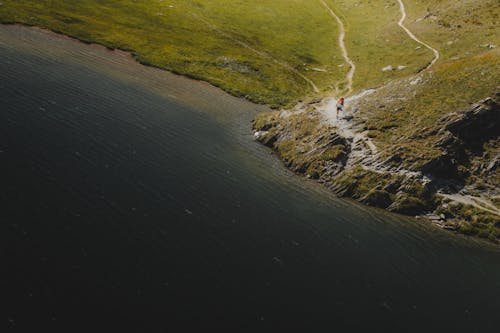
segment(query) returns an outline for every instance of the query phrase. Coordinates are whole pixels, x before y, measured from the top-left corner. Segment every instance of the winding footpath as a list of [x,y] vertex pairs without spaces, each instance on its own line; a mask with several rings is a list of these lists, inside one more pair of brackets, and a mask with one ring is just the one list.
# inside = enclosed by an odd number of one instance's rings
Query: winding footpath
[[355,71],[356,67],[353,61],[349,57],[345,44],[344,40],[345,36],[345,28],[343,23],[333,10],[332,10],[324,0],[319,0],[322,4],[327,10],[330,14],[337,22],[340,28],[340,33],[338,39],[338,43],[341,49],[343,57],[350,67],[349,71],[346,75],[347,87],[347,94],[349,94],[353,91],[352,86],[353,82],[353,78]]
[[406,13],[404,4],[402,0],[397,0],[399,3],[402,16],[398,24],[408,35],[409,37],[418,43],[422,45],[430,50],[434,53],[434,57],[432,61],[419,71],[420,72],[424,71],[428,69],[435,64],[438,59],[439,59],[440,55],[438,51],[426,43],[417,38],[404,24],[404,22],[406,18]]
[[[336,115],[335,107],[336,99],[325,99],[322,104],[318,108],[324,115],[327,122],[332,126],[336,127],[340,134],[352,141],[353,151],[358,150],[356,156],[358,161],[364,157],[369,159],[374,158],[378,151],[376,146],[364,132],[360,132],[359,130],[350,119],[345,119],[342,115],[339,120]],[[337,22],[340,28],[340,33],[338,39],[338,43],[342,51],[342,54],[346,62],[350,65],[350,69],[346,76],[348,93],[349,95],[353,91],[352,86],[354,73],[356,68],[354,62],[350,59],[344,42],[345,34],[345,28],[343,23],[338,16],[328,5],[324,0],[319,0],[322,5],[327,9],[330,14]],[[402,17],[399,21],[398,24],[408,35],[413,40],[431,50],[434,54],[433,60],[423,68],[420,72],[428,69],[436,63],[440,56],[438,51],[416,37],[404,24],[406,17],[406,12],[404,4],[402,0],[398,0]],[[367,90],[355,95],[347,98],[346,101],[348,104],[373,92],[373,90]],[[366,148],[361,148],[362,145]]]
[[[350,169],[356,166],[361,166],[363,169],[382,174],[389,172],[403,176],[429,181],[429,179],[424,175],[404,169],[393,169],[384,166],[383,163],[377,163],[379,152],[376,146],[366,134],[360,130],[359,125],[355,125],[351,118],[346,119],[343,115],[337,118],[336,113],[336,99],[323,100],[324,104],[319,107],[318,111],[322,112],[325,119],[330,125],[336,127],[339,134],[347,139],[350,143],[350,151],[345,166],[346,169]],[[476,197],[459,193],[450,194],[438,193],[437,195],[452,201],[472,206],[483,211],[500,216],[500,211],[488,198],[480,197]],[[398,24],[408,35],[413,40],[431,50],[434,54],[434,59],[418,72],[426,71],[436,63],[440,56],[439,52],[427,44],[418,39],[409,29],[404,26],[404,22],[406,18],[406,12],[402,0],[398,0],[402,16]],[[343,40],[345,35],[343,24],[338,17],[327,5],[323,0],[319,1],[329,10],[331,14],[338,22],[341,28],[341,34],[339,37],[339,44],[342,50],[344,57],[352,67],[350,73],[350,87],[349,92],[352,92],[352,78],[355,67],[348,57]],[[345,101],[349,104],[373,92],[373,90],[367,90],[356,95],[348,97]]]

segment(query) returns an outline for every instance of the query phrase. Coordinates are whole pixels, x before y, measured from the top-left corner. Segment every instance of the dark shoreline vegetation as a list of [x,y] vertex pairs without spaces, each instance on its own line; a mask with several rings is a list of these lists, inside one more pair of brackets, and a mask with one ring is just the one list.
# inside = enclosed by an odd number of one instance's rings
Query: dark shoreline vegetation
[[[465,5],[446,1],[436,4],[431,1],[407,4],[408,24],[415,33],[441,51],[441,59],[431,71],[417,73],[430,60],[429,52],[407,38],[394,23],[400,16],[397,6],[378,4],[358,6],[352,0],[340,5],[329,3],[346,21],[348,29],[346,46],[358,66],[354,81],[354,92],[377,86],[375,93],[350,105],[357,129],[371,139],[381,153],[362,165],[346,169],[345,164],[353,148],[352,142],[334,134],[336,129],[325,125],[315,107],[335,89],[340,94],[345,88],[344,76],[347,70],[336,42],[338,28],[320,5],[310,3],[302,10],[303,18],[284,3],[242,7],[230,4],[233,14],[220,10],[220,1],[196,1],[173,7],[166,4],[149,6],[144,1],[109,2],[105,4],[91,0],[68,5],[61,1],[43,2],[6,0],[0,8],[0,20],[4,23],[41,27],[82,41],[128,52],[141,64],[167,70],[193,79],[205,81],[235,96],[289,110],[259,115],[254,123],[254,130],[264,133],[259,140],[277,151],[289,168],[323,183],[340,195],[406,215],[425,215],[441,227],[496,242],[500,241],[499,194],[498,97],[500,77],[499,27],[497,23],[500,10],[494,1],[473,1]],[[485,118],[467,116],[475,105],[488,97],[494,100],[493,111]],[[260,17],[261,29],[248,26],[248,18]],[[321,88],[316,94],[300,74],[312,80]],[[401,70],[380,71],[385,65],[401,66]],[[370,172],[370,165],[376,165],[380,170]],[[298,101],[306,101],[301,107],[293,107]],[[282,38],[277,41],[274,34],[277,30]],[[490,126],[483,136],[480,132],[485,126]],[[468,131],[475,131],[476,135],[463,135]],[[466,201],[455,201],[457,194]],[[384,45],[380,45],[380,35],[384,36]],[[452,123],[460,124],[455,131]],[[380,24],[382,16],[387,24]]]

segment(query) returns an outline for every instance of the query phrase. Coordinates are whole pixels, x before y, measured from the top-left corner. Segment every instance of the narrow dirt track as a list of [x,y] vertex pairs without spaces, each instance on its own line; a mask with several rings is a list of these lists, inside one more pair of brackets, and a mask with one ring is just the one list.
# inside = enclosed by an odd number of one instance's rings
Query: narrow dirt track
[[342,52],[342,54],[346,62],[350,65],[350,69],[346,75],[347,86],[345,87],[348,89],[347,94],[349,94],[352,92],[353,78],[356,68],[354,62],[350,59],[344,42],[345,34],[345,28],[343,23],[333,10],[332,10],[324,0],[319,0],[322,4],[328,11],[332,17],[336,20],[341,30],[338,38],[338,42]]
[[434,53],[434,57],[433,60],[422,69],[419,72],[424,71],[428,69],[436,63],[440,56],[439,52],[431,46],[420,40],[404,25],[404,22],[406,18],[406,12],[404,4],[402,0],[397,0],[399,3],[402,16],[398,24],[408,35],[409,37],[418,43],[422,45],[430,50]]

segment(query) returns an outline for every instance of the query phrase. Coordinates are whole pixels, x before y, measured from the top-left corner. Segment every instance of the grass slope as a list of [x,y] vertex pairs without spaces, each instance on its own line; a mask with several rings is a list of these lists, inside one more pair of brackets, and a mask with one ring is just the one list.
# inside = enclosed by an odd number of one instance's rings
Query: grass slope
[[[132,51],[139,61],[210,82],[237,96],[245,96],[253,101],[281,105],[292,103],[313,91],[311,85],[287,67],[292,68],[317,83],[320,88],[326,88],[344,75],[344,69],[331,64],[339,62],[341,55],[337,45],[331,42],[336,38],[338,28],[321,6],[312,1],[234,1],[212,0],[183,1],[141,0],[83,0],[74,2],[62,0],[4,0],[0,10],[0,21],[5,22],[16,22],[39,26],[76,37],[82,40],[96,42],[111,47]],[[328,72],[314,71],[310,68],[328,69]]]
[[439,125],[439,119],[444,115],[459,110],[463,110],[483,98],[494,95],[499,88],[500,76],[500,50],[493,49],[471,57],[439,64],[430,72],[423,73],[413,78],[407,78],[393,81],[362,101],[359,106],[361,116],[365,121],[370,136],[388,157],[397,150],[406,166],[412,169],[417,169],[423,164],[440,155],[442,151],[434,145],[439,139],[440,135],[437,131]]
[[[354,78],[354,91],[358,90],[380,86],[395,78],[405,76],[416,72],[432,59],[432,53],[425,49],[418,48],[419,44],[408,38],[406,34],[397,24],[401,16],[398,5],[396,1],[358,1],[348,0],[338,1],[328,0],[328,2],[346,24],[346,46],[357,68]],[[390,65],[394,67],[405,66],[403,70],[387,71],[382,71],[382,68]]]
[[[169,0],[84,0],[76,1],[54,0],[3,0],[0,9],[0,21],[6,23],[20,23],[39,26],[76,37],[82,40],[95,42],[111,47],[132,51],[139,61],[210,82],[237,96],[244,96],[254,101],[278,106],[291,105],[306,96],[316,95],[304,76],[318,86],[321,95],[327,95],[342,85],[348,70],[337,43],[339,28],[320,1],[310,0],[254,0],[250,1],[200,0],[183,1]],[[354,77],[354,89],[379,86],[391,79],[402,77],[416,71],[432,57],[425,49],[414,49],[418,46],[406,37],[397,24],[400,14],[394,1],[371,1],[367,3],[350,0],[338,1],[327,0],[328,5],[335,10],[344,22],[347,30],[345,41],[350,55],[358,67]],[[384,72],[379,69],[389,64],[409,66],[405,70]]]

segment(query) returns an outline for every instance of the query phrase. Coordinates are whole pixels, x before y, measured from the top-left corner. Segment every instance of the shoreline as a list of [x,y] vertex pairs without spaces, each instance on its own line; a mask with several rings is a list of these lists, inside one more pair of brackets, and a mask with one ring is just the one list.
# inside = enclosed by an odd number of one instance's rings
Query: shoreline
[[[467,219],[467,209],[475,209],[479,219],[498,225],[498,212],[474,203],[492,194],[486,191],[478,197],[470,196],[468,184],[460,186],[460,182],[433,173],[431,161],[417,169],[408,169],[393,157],[383,157],[363,129],[364,123],[360,117],[358,107],[362,101],[354,101],[354,106],[345,119],[336,120],[328,98],[319,102],[305,103],[290,110],[282,110],[258,115],[253,125],[254,137],[264,145],[270,148],[283,162],[286,167],[298,175],[315,181],[340,197],[354,200],[364,205],[378,208],[394,213],[424,221],[438,228],[484,241],[499,246],[500,242],[499,238],[492,238],[492,234],[484,234],[471,228],[471,220]],[[487,98],[470,106],[461,114],[469,114],[474,111],[479,114],[488,114],[489,106],[493,107],[491,114],[497,106],[495,99]],[[441,125],[445,130],[448,125],[465,118],[455,113],[451,120],[446,121]],[[465,204],[468,197],[469,206]]]
[[[2,23],[3,25],[10,26],[17,28],[21,28],[32,29],[56,38],[70,40],[82,43],[88,46],[108,52],[112,52],[114,56],[127,58],[143,66],[170,73],[171,74],[209,86],[233,97],[253,104],[256,106],[264,106],[271,109],[270,105],[256,103],[244,97],[234,95],[218,86],[204,80],[156,66],[139,61],[133,51],[112,47],[93,41],[83,40],[48,28],[16,22],[14,23]],[[445,229],[453,231],[460,234],[464,234],[456,230],[459,228],[450,228],[443,225],[439,215],[421,214],[414,215],[412,214],[403,214],[396,212],[396,214],[425,221],[430,224],[441,229]],[[273,153],[277,153],[278,158],[286,168],[292,171],[299,176],[304,174],[295,170],[288,165],[286,161],[280,153],[273,149]],[[337,197],[344,198],[357,202],[369,207],[374,205],[367,204],[351,196],[340,195],[336,193]],[[327,182],[321,181],[315,181],[315,183],[332,190],[331,186]],[[314,104],[315,102],[307,101],[309,102],[301,102],[297,105],[305,105]],[[279,109],[274,111],[282,113],[285,109]],[[269,146],[258,139],[258,141],[266,146]],[[252,133],[252,128],[249,126],[249,133]],[[475,239],[482,239],[478,237],[471,237]],[[304,100],[309,100],[309,98],[304,98]],[[257,111],[258,114],[263,111]],[[499,243],[492,242],[498,245]],[[493,243],[486,241],[486,243]],[[381,208],[376,206],[376,208]]]
[[260,103],[239,95],[234,94],[220,86],[211,82],[207,81],[188,73],[184,73],[170,69],[161,67],[153,64],[141,61],[136,55],[134,50],[128,50],[107,45],[91,40],[86,40],[55,30],[45,27],[36,25],[32,25],[22,22],[0,22],[1,25],[8,26],[12,26],[18,28],[24,28],[36,30],[54,37],[79,42],[89,46],[104,49],[109,52],[112,52],[121,56],[125,56],[143,66],[160,70],[179,76],[216,88],[233,97],[247,101],[258,106],[264,106],[270,109],[279,109],[279,107],[274,107],[266,103]]

